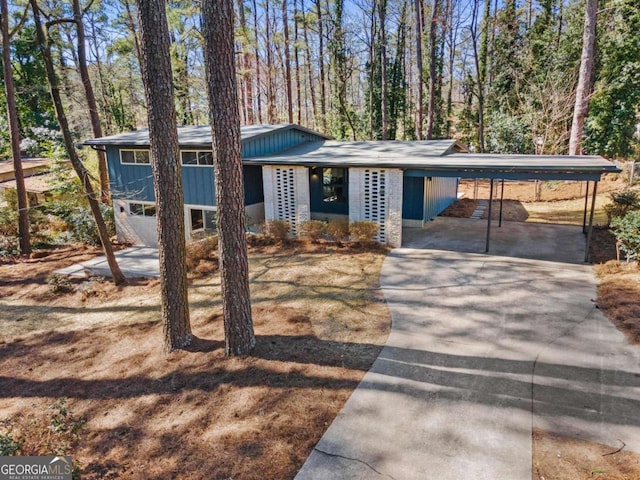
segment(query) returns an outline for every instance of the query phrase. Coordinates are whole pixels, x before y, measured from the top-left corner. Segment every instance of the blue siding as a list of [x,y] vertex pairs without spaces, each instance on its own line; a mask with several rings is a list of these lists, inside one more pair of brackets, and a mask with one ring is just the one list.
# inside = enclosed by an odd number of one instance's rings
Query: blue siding
[[416,220],[423,220],[424,188],[424,178],[420,177],[410,177],[404,176],[403,181],[403,201],[402,218]]
[[[155,201],[152,172],[150,165],[121,164],[119,150],[124,149],[140,149],[145,147],[121,145],[107,147],[107,154],[111,190],[113,199],[123,199],[149,201]],[[270,155],[287,149],[304,142],[325,140],[324,138],[313,134],[292,128],[275,132],[244,141],[242,145],[242,152],[243,158]],[[185,204],[209,206],[216,206],[213,167],[205,166],[186,166],[182,167],[184,199]],[[264,196],[262,174],[262,168],[258,166],[244,166],[245,194],[245,204],[250,205],[263,202]],[[208,149],[205,145],[201,149]]]
[[213,166],[194,166],[182,165],[182,181],[183,187],[184,203],[192,205],[212,206],[216,206],[215,194],[214,173]]
[[425,199],[425,213],[424,217],[425,221],[432,220],[452,203],[457,199],[458,178],[432,177],[428,177],[426,184]]
[[321,141],[326,140],[322,137],[301,131],[293,128],[282,131],[278,131],[253,139],[249,139],[243,142],[242,147],[242,154],[243,158],[262,156],[270,155],[287,149],[302,143],[312,141]]
[[264,202],[263,178],[261,166],[243,166],[244,179],[245,201],[245,205],[250,205]]
[[[119,152],[120,147],[107,147],[107,155],[111,193],[113,199],[133,199],[145,201],[155,201],[152,172],[151,165],[121,164]],[[138,149],[141,147],[129,147]],[[128,147],[122,147],[124,150]]]
[[457,199],[458,178],[415,176],[408,176],[405,174],[403,181],[403,213],[402,217],[405,219],[429,221],[433,219]]

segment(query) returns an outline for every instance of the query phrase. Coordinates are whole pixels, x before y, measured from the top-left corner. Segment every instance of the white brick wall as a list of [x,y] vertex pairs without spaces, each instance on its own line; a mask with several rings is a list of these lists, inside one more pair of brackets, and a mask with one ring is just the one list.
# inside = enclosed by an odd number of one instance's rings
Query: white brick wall
[[296,216],[295,220],[297,227],[304,222],[309,221],[311,217],[310,199],[309,180],[309,175],[308,168],[300,166],[298,167],[294,167],[295,175],[295,187],[296,209]]
[[387,169],[387,186],[386,190],[387,196],[387,216],[386,223],[387,243],[393,247],[400,247],[402,243],[402,210],[403,188],[403,172],[399,169]]
[[264,203],[265,209],[265,221],[268,221],[276,219],[275,203],[274,176],[274,167],[268,166],[262,166],[263,176]]
[[[264,215],[265,221],[276,220],[289,220],[292,224],[292,229],[295,233],[299,224],[310,219],[310,202],[308,168],[300,166],[263,166],[264,201]],[[295,210],[293,215],[287,218],[279,211],[278,204],[278,169],[293,172],[294,205],[290,206]]]
[[[371,180],[374,176],[379,180],[384,177],[384,197],[378,199],[379,211],[384,211],[384,218],[380,218],[378,222],[383,232],[386,243],[393,247],[401,247],[402,239],[402,214],[403,174],[401,169],[350,168],[349,173],[349,222],[369,220],[377,213],[372,211],[372,204],[367,205],[365,201],[367,185],[367,177]],[[371,196],[371,185],[369,185],[369,196]]]

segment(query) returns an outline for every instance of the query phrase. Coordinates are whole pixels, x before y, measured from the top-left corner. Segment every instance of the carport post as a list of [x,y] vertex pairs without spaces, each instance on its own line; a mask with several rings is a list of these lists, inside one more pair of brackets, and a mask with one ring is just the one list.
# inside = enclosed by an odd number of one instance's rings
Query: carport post
[[586,184],[586,191],[584,208],[583,221],[583,233],[586,233],[586,229],[587,211],[588,202],[589,194],[589,181],[587,181]]
[[590,255],[589,254],[590,244],[592,236],[593,224],[594,213],[595,209],[597,189],[598,181],[595,181],[594,184],[590,215],[588,229],[586,245],[585,254],[585,263],[588,263]]
[[486,246],[485,253],[489,253],[490,243],[490,238],[491,224],[492,212],[493,190],[493,182],[494,184],[493,177],[490,181],[490,196],[489,200],[488,219],[486,237]]
[[504,187],[504,179],[502,179],[501,182],[501,194],[500,201],[499,220],[499,227],[501,227],[502,221],[503,207]]

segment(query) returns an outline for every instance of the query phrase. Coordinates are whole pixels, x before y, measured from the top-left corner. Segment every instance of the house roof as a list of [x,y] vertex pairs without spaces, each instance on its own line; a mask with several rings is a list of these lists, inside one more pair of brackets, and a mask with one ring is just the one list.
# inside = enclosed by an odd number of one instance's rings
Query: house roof
[[[48,167],[53,160],[45,158],[24,158],[21,160],[22,166],[24,171],[33,169],[37,168]],[[0,174],[10,173],[14,172],[14,168],[13,161],[9,160],[0,162]]]
[[[149,129],[142,129],[131,132],[124,133],[88,140],[83,143],[87,145],[98,145],[102,146],[111,145],[149,146]],[[311,134],[327,139],[331,139],[331,137],[295,124],[286,124],[268,125],[263,125],[241,126],[241,137],[242,141],[253,139],[279,131],[284,131],[292,129]],[[207,125],[200,126],[184,126],[178,127],[178,140],[180,145],[185,146],[197,146],[208,145],[212,143],[211,134],[211,127]]]
[[[25,190],[30,193],[34,193],[38,194],[45,193],[53,189],[51,182],[56,179],[56,176],[52,174],[44,174],[40,175],[36,175],[27,177],[24,178]],[[0,182],[0,188],[15,190],[17,187],[15,179]]]
[[343,142],[331,141],[302,143],[275,155],[251,159],[244,159],[244,163],[277,164],[317,164],[338,166],[342,164],[347,164],[351,166],[373,165],[388,166],[397,166],[401,162],[409,158],[421,159],[426,158],[438,158],[456,152],[462,152],[467,151],[454,140],[430,140],[428,141],[377,141]]
[[276,155],[242,160],[246,164],[275,165],[294,165],[328,167],[361,167],[398,168],[411,171],[416,176],[445,176],[475,178],[519,179],[539,178],[544,179],[557,178],[597,180],[603,173],[620,171],[616,165],[599,156],[523,155],[461,153],[465,150],[452,140],[436,140],[438,141],[384,142],[315,142],[298,145]]

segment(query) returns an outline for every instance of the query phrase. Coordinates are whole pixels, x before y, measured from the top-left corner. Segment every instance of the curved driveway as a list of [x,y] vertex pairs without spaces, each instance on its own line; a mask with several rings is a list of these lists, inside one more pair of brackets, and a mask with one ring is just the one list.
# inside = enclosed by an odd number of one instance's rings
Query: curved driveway
[[592,266],[438,250],[402,248],[394,250],[384,263],[381,284],[392,315],[392,332],[381,354],[299,472],[297,479],[372,479],[376,478],[454,480],[531,480],[532,428],[541,428],[617,446],[622,439],[628,448],[640,452],[640,348],[631,346],[594,305],[596,285]]

